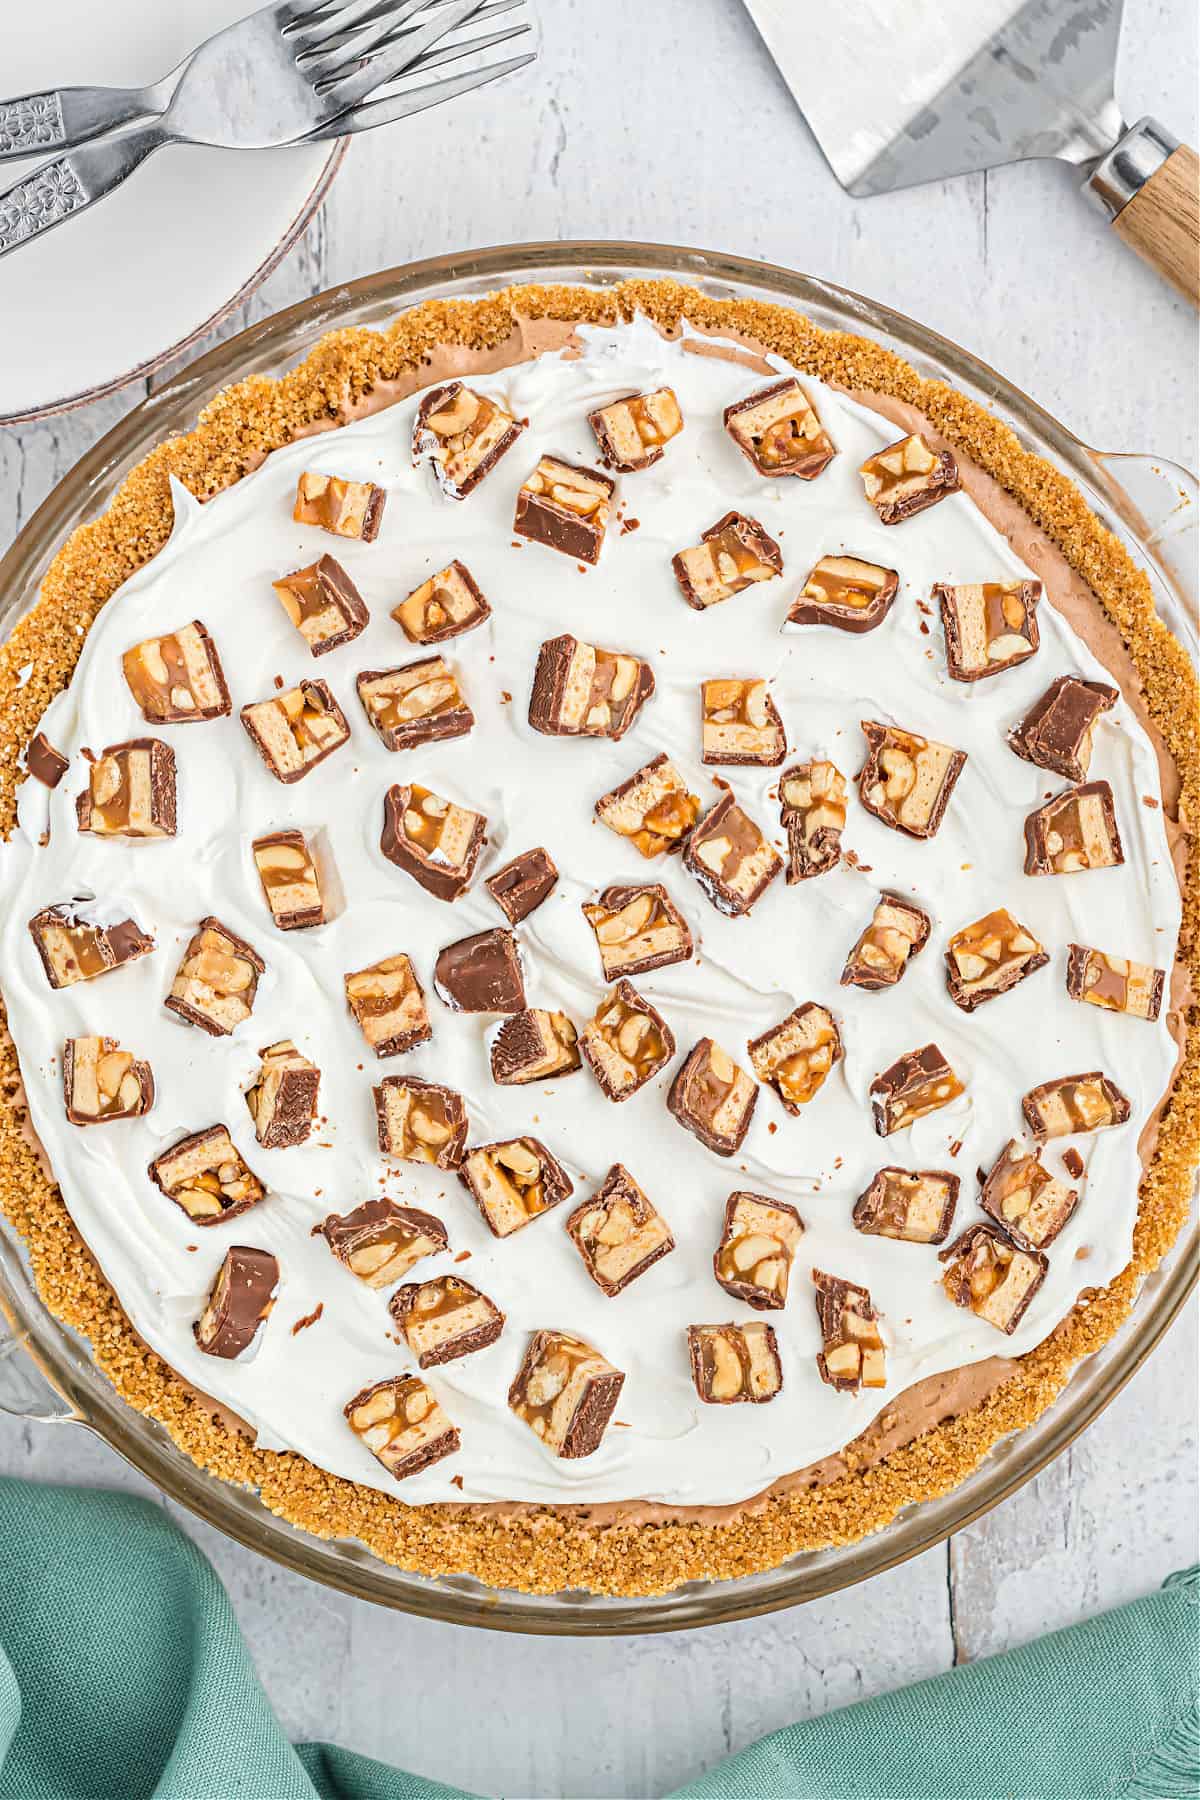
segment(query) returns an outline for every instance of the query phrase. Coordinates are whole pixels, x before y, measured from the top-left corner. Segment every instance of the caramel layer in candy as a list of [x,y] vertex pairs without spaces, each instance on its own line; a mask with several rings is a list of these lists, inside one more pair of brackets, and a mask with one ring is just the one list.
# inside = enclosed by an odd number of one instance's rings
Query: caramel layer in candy
[[945,1241],[952,1224],[960,1186],[960,1179],[951,1172],[936,1170],[909,1171],[895,1166],[885,1166],[875,1173],[869,1186],[856,1200],[852,1216],[855,1229],[867,1235],[875,1235],[902,1241],[926,1244],[940,1244]]
[[794,1206],[750,1192],[736,1191],[729,1196],[725,1210],[722,1234],[713,1259],[715,1280],[727,1293],[758,1310],[779,1310],[785,1305],[793,1259],[805,1226]]
[[497,1238],[507,1237],[570,1196],[574,1186],[564,1169],[540,1140],[528,1136],[483,1145],[469,1150],[459,1170],[459,1177],[474,1199],[487,1226]]
[[464,499],[493,468],[518,438],[525,425],[502,408],[498,402],[456,381],[431,390],[421,401],[414,425],[413,456],[430,458],[442,491],[451,499]]
[[980,1206],[1025,1250],[1044,1250],[1060,1233],[1078,1205],[1079,1192],[1051,1175],[1034,1151],[1030,1151],[1016,1138],[1008,1143],[981,1183]]
[[64,1099],[67,1118],[73,1125],[82,1126],[141,1116],[149,1111],[154,1102],[155,1086],[150,1063],[136,1059],[130,1052],[122,1051],[116,1039],[104,1036],[86,1036],[66,1039],[63,1052]]
[[46,906],[30,919],[28,926],[51,988],[60,989],[99,976],[153,951],[155,941],[129,918],[106,924],[94,915],[102,910],[96,901],[78,899]]
[[901,979],[911,960],[926,946],[931,928],[930,918],[918,905],[886,890],[878,898],[870,921],[850,952],[840,978],[841,985],[853,985],[869,991],[875,991],[895,984]]
[[487,818],[420,786],[403,784],[390,787],[385,796],[381,853],[436,898],[453,902],[468,888],[486,839]]
[[789,609],[786,626],[826,625],[857,634],[869,632],[882,623],[890,610],[898,592],[899,578],[897,571],[856,558],[842,555],[823,557],[811,570],[800,593]]
[[56,749],[43,732],[38,731],[30,740],[26,748],[25,765],[30,775],[51,790],[56,788],[69,766],[69,759]]
[[223,1124],[217,1124],[184,1137],[151,1161],[147,1172],[160,1189],[185,1212],[195,1226],[210,1226],[246,1212],[264,1198],[265,1188],[244,1161]]
[[271,775],[287,785],[300,780],[350,738],[349,726],[327,683],[320,680],[304,680],[297,686],[241,708],[240,717],[246,731]]
[[231,713],[230,696],[216,647],[203,624],[197,620],[160,637],[144,640],[123,653],[122,668],[131,693],[147,721],[154,724],[210,720]]
[[265,963],[251,945],[224,926],[217,918],[209,916],[201,920],[186,949],[164,1003],[177,1016],[213,1036],[229,1035],[250,1017],[255,1001],[259,977],[265,972]]
[[945,639],[948,674],[957,681],[972,682],[994,676],[1029,659],[1040,647],[1036,609],[1042,594],[1042,582],[1034,580],[1016,581],[967,584],[933,584],[932,595],[940,607]]
[[294,522],[318,527],[341,537],[369,542],[377,539],[386,501],[386,491],[378,485],[306,471],[299,478],[293,512]]
[[627,1169],[618,1162],[611,1167],[596,1194],[576,1208],[567,1218],[566,1227],[581,1256],[590,1277],[607,1296],[614,1297],[676,1247],[671,1230]]
[[797,1008],[776,1026],[747,1043],[754,1073],[760,1081],[774,1087],[786,1110],[795,1116],[815,1097],[835,1063],[842,1058],[842,1047],[837,1024],[827,1009],[810,1001]]
[[747,765],[776,766],[784,760],[787,748],[783,725],[764,679],[717,678],[702,682],[702,760],[707,765]]
[[300,1145],[306,1141],[315,1122],[321,1071],[298,1050],[289,1038],[262,1049],[259,1071],[253,1084],[246,1092],[247,1107],[254,1122],[257,1140],[262,1147],[275,1149]]
[[1114,706],[1119,696],[1117,688],[1070,675],[1057,677],[1008,736],[1008,744],[1023,759],[1078,783],[1086,780],[1090,763],[1095,723],[1101,714]]
[[980,1223],[969,1228],[938,1256],[947,1266],[941,1282],[948,1297],[957,1305],[969,1310],[1007,1335],[1013,1333],[1049,1271],[1048,1259],[1041,1253],[1020,1248],[1004,1232],[992,1224]]
[[869,1090],[876,1132],[882,1137],[907,1128],[917,1119],[950,1103],[964,1091],[963,1085],[936,1045],[930,1044],[908,1052],[874,1078]]
[[1069,947],[1065,989],[1072,999],[1150,1021],[1159,1018],[1166,982],[1166,971],[1144,965],[1093,948],[1072,943]]
[[274,582],[273,589],[291,623],[298,631],[314,656],[324,654],[354,640],[369,623],[369,611],[349,574],[333,557],[326,554],[314,562]]
[[1022,1111],[1029,1130],[1039,1142],[1065,1135],[1088,1133],[1125,1124],[1131,1116],[1131,1103],[1105,1073],[1090,1071],[1045,1082],[1027,1092],[1022,1099]]
[[693,1381],[700,1400],[706,1404],[765,1403],[776,1397],[783,1385],[782,1369],[774,1327],[764,1322],[755,1321],[743,1324],[689,1325],[688,1340]]
[[193,1328],[197,1346],[204,1353],[226,1359],[237,1358],[250,1348],[272,1308],[279,1281],[279,1263],[271,1252],[248,1246],[232,1246],[226,1253],[203,1312]]
[[860,724],[871,748],[858,778],[862,804],[885,824],[917,839],[932,839],[941,824],[953,790],[967,758],[966,753],[899,728],[865,720]]
[[754,821],[738,804],[731,793],[725,792],[699,821],[686,841],[682,863],[695,875],[714,908],[730,917],[748,913],[782,869],[783,862]]
[[751,1077],[711,1038],[699,1039],[676,1075],[668,1095],[667,1106],[672,1115],[707,1148],[728,1158],[739,1150],[749,1128],[757,1100],[757,1089]]
[[781,821],[787,832],[789,853],[786,878],[789,884],[812,878],[836,867],[840,860],[840,841],[846,818],[846,782],[833,762],[818,759],[787,769],[780,778]]
[[665,754],[661,753],[595,803],[595,817],[618,835],[627,838],[645,858],[652,858],[664,852],[677,852],[700,813],[700,801]]
[[674,554],[671,566],[686,603],[698,611],[724,601],[752,585],[771,580],[782,572],[783,560],[778,543],[770,537],[758,520],[731,510],[702,533],[700,543]]
[[582,910],[595,935],[605,980],[637,975],[689,959],[694,951],[691,930],[661,884],[631,885],[613,885],[603,891],[596,902],[583,904]]
[[579,1035],[579,1049],[607,1098],[617,1102],[627,1099],[666,1067],[675,1051],[675,1038],[659,1011],[636,990],[628,980],[621,979],[600,1003],[594,1016]]
[[510,930],[493,928],[460,940],[445,947],[436,958],[434,980],[435,990],[444,1003],[456,1011],[470,1013],[516,1013],[524,1010],[526,1003],[521,959],[516,938]]
[[418,1473],[461,1448],[461,1436],[425,1383],[415,1376],[407,1375],[384,1379],[361,1391],[343,1409],[350,1427],[376,1458],[398,1481]]
[[636,472],[652,466],[662,458],[665,445],[683,429],[683,419],[674,390],[666,387],[645,393],[632,394],[588,414],[588,420],[596,436],[602,459],[606,466],[624,473]]
[[399,623],[410,641],[424,645],[445,641],[471,630],[484,622],[491,615],[491,608],[465,564],[456,559],[409,594],[390,614]]
[[456,1169],[462,1161],[468,1129],[467,1107],[461,1094],[448,1087],[414,1077],[393,1076],[385,1078],[373,1091],[376,1109],[379,1152],[396,1160],[434,1165],[443,1169]]
[[918,433],[902,439],[867,459],[860,467],[866,498],[875,508],[880,521],[884,525],[896,524],[935,504],[960,487],[957,463],[948,450],[934,451]]
[[150,839],[176,835],[176,766],[174,749],[161,740],[144,737],[108,747],[88,769],[88,785],[76,799],[78,830],[98,836]]
[[560,1331],[541,1329],[532,1335],[524,1358],[509,1391],[508,1404],[556,1457],[575,1459],[593,1454],[600,1444],[619,1397],[626,1376],[587,1342]]
[[1049,962],[1049,955],[1028,929],[1004,909],[997,909],[951,935],[946,951],[947,989],[953,1002],[967,1013],[1004,993]]
[[346,1215],[328,1215],[313,1232],[322,1234],[335,1258],[370,1288],[379,1289],[395,1284],[423,1258],[446,1251],[449,1241],[445,1226],[436,1216],[420,1209],[402,1206],[384,1195],[365,1202]]
[[522,1085],[575,1072],[582,1066],[578,1048],[576,1027],[564,1013],[540,1009],[526,1009],[505,1019],[498,1029],[491,1045],[490,1060],[492,1078],[498,1085]]
[[459,1276],[446,1274],[401,1287],[389,1302],[389,1311],[401,1331],[406,1343],[422,1369],[450,1362],[484,1348],[496,1341],[503,1331],[505,1316],[489,1298]]
[[357,691],[368,720],[387,749],[397,751],[467,735],[476,721],[459,685],[455,671],[438,655],[396,669],[364,671],[356,678]]
[[824,1348],[815,1357],[822,1380],[837,1390],[856,1392],[863,1388],[886,1387],[886,1349],[868,1289],[814,1269],[815,1303]]
[[1111,787],[1107,781],[1093,781],[1064,792],[1030,814],[1025,821],[1025,874],[1030,875],[1057,875],[1119,865],[1125,861],[1117,824]]
[[549,736],[577,735],[607,737],[615,741],[627,732],[656,685],[651,667],[631,654],[601,649],[566,634],[541,644],[527,712],[532,728]]
[[541,905],[550,895],[558,881],[558,870],[547,850],[539,846],[521,853],[485,880],[485,885],[494,900],[513,925],[520,923]]
[[789,376],[724,409],[724,424],[730,436],[759,473],[768,477],[795,476],[809,481],[819,475],[837,453],[803,387]]
[[347,974],[344,979],[347,1001],[368,1045],[380,1058],[399,1055],[431,1039],[432,1033],[423,990],[409,957],[403,953],[397,953],[361,970]]
[[302,832],[289,829],[267,834],[254,840],[252,851],[265,898],[275,924],[281,930],[306,929],[325,923],[331,915],[322,886],[321,874],[316,855]]
[[513,532],[590,565],[598,562],[616,486],[610,476],[551,456],[543,456],[517,493]]

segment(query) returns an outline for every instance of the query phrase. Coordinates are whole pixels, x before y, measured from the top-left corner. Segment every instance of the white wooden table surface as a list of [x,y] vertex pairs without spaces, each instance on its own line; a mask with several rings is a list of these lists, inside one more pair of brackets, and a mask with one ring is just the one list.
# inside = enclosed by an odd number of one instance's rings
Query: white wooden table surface
[[[540,0],[545,44],[534,78],[354,144],[328,203],[304,240],[229,329],[359,273],[447,250],[534,238],[638,238],[726,249],[811,271],[916,315],[989,360],[1092,444],[1196,461],[1196,325],[1194,316],[1111,238],[1060,165],[1034,164],[857,204],[837,187],[741,7],[733,1]],[[180,1516],[225,1578],[263,1680],[292,1737],[323,1737],[488,1795],[659,1796],[768,1730],[981,1657],[1143,1593],[1197,1555],[1196,1309],[1192,1308],[1107,1413],[1037,1481],[951,1543],[860,1588],[774,1618],[663,1638],[582,1642],[502,1639],[394,1616],[304,1583]],[[1118,92],[1130,118],[1149,110],[1196,143],[1197,50],[1195,0],[1129,0]],[[46,424],[0,432],[0,543],[6,543],[68,467],[141,396],[137,389]],[[81,1433],[20,1427],[0,1417],[0,1469],[23,1476],[152,1491],[102,1445]],[[399,1682],[426,1726],[419,1736],[403,1725],[393,1701]],[[482,1698],[474,1720],[463,1696]]]

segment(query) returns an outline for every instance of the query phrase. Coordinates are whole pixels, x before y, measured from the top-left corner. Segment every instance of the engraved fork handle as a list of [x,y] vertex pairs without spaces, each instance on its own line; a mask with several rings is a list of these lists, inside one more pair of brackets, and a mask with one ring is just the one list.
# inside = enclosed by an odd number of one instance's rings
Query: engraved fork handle
[[0,100],[0,162],[73,147],[94,137],[166,110],[176,81],[173,77],[154,86],[141,89],[98,87],[70,87]]
[[111,138],[79,147],[62,156],[42,164],[0,194],[0,257],[16,250],[112,192],[156,149],[173,139],[172,132],[156,121]]

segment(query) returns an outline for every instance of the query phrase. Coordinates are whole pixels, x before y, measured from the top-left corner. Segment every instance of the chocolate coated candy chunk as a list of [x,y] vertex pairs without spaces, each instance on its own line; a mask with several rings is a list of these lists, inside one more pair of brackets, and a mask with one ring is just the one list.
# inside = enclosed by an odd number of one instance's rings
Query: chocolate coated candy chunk
[[151,1161],[147,1172],[164,1193],[182,1209],[194,1225],[206,1227],[228,1220],[250,1209],[265,1197],[265,1189],[238,1152],[225,1125],[219,1124],[186,1136]]
[[44,733],[38,731],[30,740],[26,749],[25,764],[29,774],[51,790],[58,786],[69,765],[69,759],[54,747]]
[[795,1116],[815,1097],[835,1063],[842,1058],[842,1047],[837,1024],[827,1009],[810,1001],[798,1007],[776,1026],[748,1043],[752,1067],[759,1080],[774,1087],[787,1111]]
[[934,451],[918,433],[898,441],[866,460],[860,467],[866,498],[873,505],[882,524],[894,525],[935,504],[960,487],[957,465],[949,450]]
[[1079,1204],[1079,1193],[1051,1175],[1034,1152],[1029,1151],[1015,1138],[1008,1143],[982,1181],[979,1205],[997,1221],[1020,1247],[1029,1250],[1044,1250],[1059,1234]]
[[1024,1250],[995,1225],[981,1223],[970,1228],[938,1255],[947,1266],[942,1281],[947,1296],[957,1305],[969,1310],[1007,1335],[1013,1333],[1048,1273],[1049,1261],[1042,1253]]
[[324,892],[318,861],[304,834],[297,830],[281,830],[255,839],[251,848],[256,868],[273,921],[280,930],[307,929],[324,923],[332,914]]
[[950,939],[945,954],[948,993],[956,1005],[968,1012],[1006,992],[1050,961],[1047,952],[1031,933],[1005,909],[997,909],[955,933]]
[[507,1237],[570,1196],[574,1186],[564,1169],[540,1140],[528,1136],[479,1146],[468,1151],[458,1175],[474,1199],[486,1224],[496,1237]]
[[487,818],[417,785],[395,785],[386,792],[381,847],[382,853],[435,897],[452,902],[467,890],[486,839]]
[[890,610],[898,591],[898,571],[845,555],[823,557],[813,568],[787,615],[786,626],[827,625],[856,634],[869,632],[881,624]]
[[369,1046],[380,1058],[401,1054],[429,1040],[432,1034],[423,991],[410,959],[405,953],[398,953],[366,968],[346,975],[344,981],[347,1002]]
[[878,1170],[869,1186],[856,1200],[852,1215],[855,1229],[867,1235],[876,1235],[907,1242],[937,1244],[944,1242],[952,1224],[960,1186],[960,1179],[951,1172],[935,1170],[909,1171],[892,1165]]
[[661,884],[612,885],[601,893],[597,902],[583,904],[582,910],[595,935],[606,980],[643,973],[689,959],[694,951],[691,930]]
[[911,961],[927,944],[931,926],[930,918],[921,908],[897,894],[885,892],[879,896],[869,923],[850,952],[840,978],[841,985],[853,985],[868,991],[876,991],[895,984],[901,979]]
[[127,684],[144,717],[151,723],[204,722],[231,713],[230,696],[216,648],[204,625],[197,620],[160,637],[142,641],[123,654],[122,665]]
[[1042,594],[1041,581],[1029,580],[975,584],[933,584],[932,597],[939,602],[945,637],[948,672],[953,679],[970,683],[993,676],[1026,661],[1038,650],[1039,638],[1036,610]]
[[695,875],[713,906],[730,917],[748,913],[783,867],[782,860],[755,823],[728,792],[723,794],[699,821],[687,839],[683,855],[684,866]]
[[1038,1141],[1115,1127],[1127,1122],[1131,1115],[1131,1103],[1109,1078],[1100,1071],[1091,1071],[1045,1082],[1027,1092],[1022,1099],[1022,1111],[1030,1131]]
[[535,670],[528,711],[529,724],[537,731],[550,736],[583,735],[619,739],[627,732],[656,685],[650,665],[627,653],[601,649],[566,634],[541,644]]
[[430,457],[443,492],[451,499],[464,499],[493,468],[516,440],[525,427],[495,401],[456,381],[432,389],[420,402],[414,426],[413,451],[415,457]]
[[442,1169],[456,1169],[462,1161],[468,1128],[467,1108],[463,1096],[451,1088],[410,1076],[388,1076],[374,1091],[379,1149],[383,1155],[407,1162],[433,1164]]
[[386,500],[386,491],[378,485],[306,471],[299,478],[293,512],[293,522],[319,527],[341,537],[371,542],[378,536]]
[[246,1093],[247,1106],[255,1125],[256,1138],[264,1148],[278,1149],[304,1144],[315,1121],[321,1071],[298,1050],[292,1040],[282,1040],[261,1050],[261,1065],[255,1081]]
[[1030,814],[1025,821],[1025,874],[1030,875],[1055,875],[1114,866],[1124,863],[1123,848],[1116,823],[1113,795],[1108,781],[1093,781],[1064,792]]
[[1166,982],[1166,971],[1144,965],[1086,946],[1070,944],[1066,975],[1066,991],[1072,999],[1150,1021],[1159,1018]]
[[1117,688],[1071,675],[1058,677],[1011,732],[1007,741],[1017,756],[1079,783],[1086,779],[1090,763],[1095,724],[1101,713],[1112,708],[1119,697]]
[[619,1102],[629,1097],[665,1068],[675,1051],[675,1038],[659,1011],[623,978],[600,1003],[595,1014],[579,1036],[579,1049],[607,1098]]
[[485,884],[496,903],[514,925],[520,923],[547,899],[558,882],[558,870],[548,852],[540,846],[520,854],[485,880]]
[[612,1166],[595,1195],[575,1209],[566,1220],[566,1228],[581,1255],[589,1276],[608,1297],[615,1297],[675,1247],[672,1232],[627,1169],[619,1163]]
[[776,766],[784,760],[787,748],[783,725],[764,679],[718,678],[702,682],[702,760],[707,765],[745,765]]
[[266,966],[254,948],[210,915],[201,920],[186,949],[164,1004],[177,1016],[213,1036],[229,1035],[250,1016],[255,1002],[258,981]]
[[314,656],[322,655],[354,640],[369,623],[369,611],[349,574],[333,557],[326,554],[314,562],[274,582],[273,589],[292,625],[298,630]]
[[88,769],[88,786],[76,798],[78,830],[98,836],[150,839],[176,835],[176,767],[174,750],[160,739],[142,738],[108,747]]
[[885,824],[917,839],[932,839],[941,824],[953,790],[967,758],[966,753],[911,732],[866,719],[860,723],[871,749],[859,777],[859,792],[863,805]]
[[744,1324],[696,1325],[688,1326],[688,1343],[693,1379],[699,1399],[706,1404],[765,1403],[776,1397],[783,1385],[782,1369],[774,1327],[757,1321]]
[[964,1091],[963,1085],[936,1045],[930,1044],[907,1053],[874,1078],[869,1091],[876,1131],[881,1137],[906,1128],[917,1119],[950,1103]]
[[809,481],[821,473],[837,452],[802,386],[793,378],[786,378],[725,408],[724,425],[735,443],[761,475],[772,477],[792,475]]
[[683,420],[674,390],[665,387],[646,393],[631,394],[589,414],[588,419],[597,439],[602,459],[607,466],[623,473],[639,472],[661,460],[665,444],[683,429]]
[[151,1065],[120,1049],[117,1039],[103,1036],[85,1036],[67,1039],[62,1053],[66,1117],[73,1125],[82,1126],[141,1116],[151,1110],[156,1092]]
[[448,1249],[448,1235],[441,1220],[424,1210],[402,1206],[384,1195],[365,1202],[346,1215],[329,1215],[313,1230],[323,1235],[333,1255],[353,1274],[371,1288],[379,1289],[394,1284],[422,1259]]
[[640,854],[649,859],[665,852],[676,853],[699,816],[700,802],[664,752],[659,754],[595,803],[595,817],[612,831],[632,842]]
[[453,1361],[487,1347],[501,1337],[506,1317],[487,1296],[457,1275],[446,1274],[400,1288],[389,1303],[389,1311],[422,1369]]
[[96,915],[109,909],[92,900],[77,899],[47,906],[31,918],[28,926],[51,988],[59,989],[99,976],[153,951],[155,941],[129,918],[106,924]]
[[886,1386],[886,1349],[868,1289],[814,1269],[815,1302],[824,1347],[815,1357],[822,1380],[839,1391],[858,1392],[862,1387],[879,1388]]
[[279,1281],[279,1265],[275,1256],[268,1251],[246,1246],[234,1246],[227,1251],[205,1308],[193,1329],[198,1348],[205,1353],[227,1359],[237,1358],[249,1349],[272,1308]]
[[726,1158],[737,1152],[746,1136],[757,1100],[757,1090],[752,1080],[712,1038],[701,1038],[693,1048],[677,1074],[668,1095],[668,1109],[705,1147]]
[[455,671],[438,655],[396,669],[364,671],[356,679],[357,692],[368,719],[388,751],[398,751],[468,735],[476,719],[461,690]]
[[491,1045],[490,1062],[493,1081],[501,1085],[522,1085],[578,1071],[581,1067],[576,1028],[564,1013],[530,1008],[511,1015],[500,1026]]
[[758,1310],[778,1310],[786,1303],[791,1267],[805,1225],[794,1207],[758,1194],[738,1191],[730,1194],[726,1206],[721,1238],[713,1259],[715,1280],[727,1293]]
[[391,613],[411,641],[424,645],[448,640],[480,625],[490,616],[491,608],[465,564],[456,559],[409,594]]
[[343,1409],[351,1429],[385,1468],[398,1480],[414,1475],[460,1449],[461,1437],[425,1383],[415,1376],[401,1376],[384,1379],[359,1392]]
[[494,928],[457,941],[441,950],[436,960],[434,983],[439,997],[455,1011],[474,1013],[496,1012],[510,1014],[522,1011],[526,1005],[521,960],[516,938],[506,929]]
[[672,559],[672,568],[686,603],[698,611],[724,601],[752,585],[773,579],[782,572],[783,558],[778,544],[755,518],[731,510],[702,533],[700,544],[680,551]]
[[817,759],[808,763],[794,766],[781,775],[779,785],[781,820],[787,832],[789,853],[786,879],[790,885],[814,877],[835,868],[840,860],[840,841],[846,818],[846,782],[833,762]]
[[349,726],[327,683],[322,680],[303,680],[298,686],[242,708],[239,718],[270,773],[284,785],[298,781],[350,739]]
[[585,563],[598,563],[616,485],[608,475],[544,455],[518,491],[513,529],[516,534]]
[[557,1330],[538,1330],[532,1335],[524,1358],[509,1391],[508,1404],[554,1455],[575,1460],[592,1454],[598,1449],[619,1397],[626,1376],[587,1342]]

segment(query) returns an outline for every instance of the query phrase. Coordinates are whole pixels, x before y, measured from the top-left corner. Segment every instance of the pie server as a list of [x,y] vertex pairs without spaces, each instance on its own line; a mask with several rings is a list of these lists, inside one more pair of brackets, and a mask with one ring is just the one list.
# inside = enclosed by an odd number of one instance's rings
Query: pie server
[[1083,188],[1104,209],[1118,235],[1197,306],[1200,302],[1200,215],[1197,154],[1149,116],[1127,129],[1114,96],[1114,72],[1124,0],[936,0],[906,0],[898,12],[892,0],[746,0],[748,9],[841,185],[854,196],[868,196],[1031,158],[1060,157],[1087,172]]

